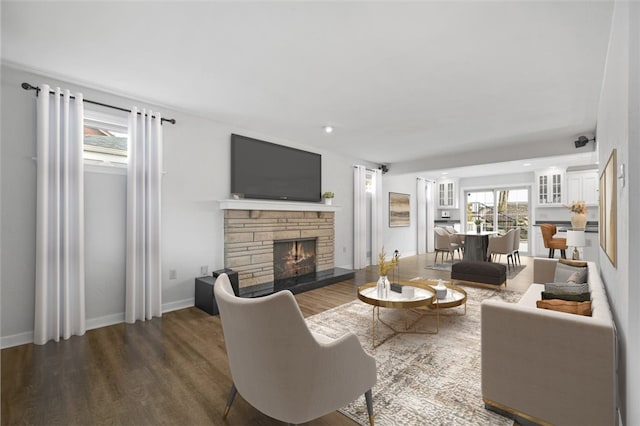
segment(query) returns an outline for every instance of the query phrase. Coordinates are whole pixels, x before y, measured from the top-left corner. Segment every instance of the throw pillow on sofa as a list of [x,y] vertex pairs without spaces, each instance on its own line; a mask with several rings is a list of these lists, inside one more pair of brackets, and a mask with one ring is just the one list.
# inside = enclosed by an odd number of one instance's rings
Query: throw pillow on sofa
[[550,300],[540,300],[536,302],[537,308],[552,310],[562,312],[575,314],[587,316],[591,316],[591,301],[580,302],[572,301],[567,301],[556,299]]
[[566,293],[556,293],[543,291],[541,294],[542,300],[557,299],[568,301],[573,301],[580,302],[589,301],[591,300],[591,296],[590,292],[580,293],[576,294]]
[[553,283],[546,283],[544,291],[546,292],[560,294],[576,294],[585,293],[589,292],[589,287],[587,282],[578,284],[571,282],[555,282]]
[[579,284],[582,283],[586,283],[588,279],[588,267],[586,266],[586,262],[573,262],[568,263],[568,261],[561,259],[556,266],[554,278],[554,282],[571,282]]

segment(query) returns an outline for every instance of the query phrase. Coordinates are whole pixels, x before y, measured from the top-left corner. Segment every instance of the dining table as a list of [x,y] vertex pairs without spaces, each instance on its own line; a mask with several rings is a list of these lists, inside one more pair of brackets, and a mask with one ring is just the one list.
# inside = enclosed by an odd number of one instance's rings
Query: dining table
[[487,252],[489,241],[489,236],[499,234],[495,231],[482,231],[480,232],[468,231],[459,233],[459,235],[464,235],[464,251],[463,258],[464,260],[485,261],[489,261]]

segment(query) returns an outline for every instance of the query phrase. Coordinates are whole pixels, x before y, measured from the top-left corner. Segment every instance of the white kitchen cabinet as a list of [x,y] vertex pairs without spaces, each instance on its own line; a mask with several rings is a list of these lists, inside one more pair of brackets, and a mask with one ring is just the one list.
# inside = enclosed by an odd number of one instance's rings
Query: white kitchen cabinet
[[438,195],[438,208],[457,208],[458,202],[457,184],[457,180],[453,179],[439,179],[437,183]]
[[585,171],[566,172],[567,188],[567,202],[582,200],[589,205],[597,205],[599,201],[598,197],[599,183],[598,170],[587,170]]
[[548,257],[548,249],[546,249],[544,245],[544,241],[542,237],[541,229],[538,225],[533,227],[534,240],[533,238],[534,245],[533,250],[534,255],[538,257]]
[[565,201],[564,195],[565,178],[563,170],[553,168],[536,172],[536,179],[537,205],[562,205]]

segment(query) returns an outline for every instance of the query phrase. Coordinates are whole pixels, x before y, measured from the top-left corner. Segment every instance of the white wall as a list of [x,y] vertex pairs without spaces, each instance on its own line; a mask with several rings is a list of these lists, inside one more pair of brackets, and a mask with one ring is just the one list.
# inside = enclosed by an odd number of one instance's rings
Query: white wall
[[[85,98],[124,107],[138,106],[149,107],[177,120],[177,125],[164,124],[164,165],[162,210],[163,228],[162,253],[163,259],[162,298],[165,311],[193,305],[195,277],[200,276],[200,267],[206,265],[210,271],[223,268],[223,216],[215,201],[229,198],[230,176],[230,133],[235,132],[287,145],[295,145],[274,135],[263,135],[180,112],[164,106],[156,106],[110,94],[2,65],[1,227],[1,334],[3,347],[31,341],[33,328],[35,267],[35,207],[36,167],[32,157],[36,157],[35,128],[35,92],[24,91],[19,84],[25,81],[36,85],[46,83],[82,92]],[[85,171],[86,257],[86,311],[89,328],[122,321],[124,309],[125,210],[126,176],[122,174],[108,174]],[[323,156],[323,191],[335,191],[334,203],[343,207],[336,215],[335,266],[348,267],[352,266],[353,204],[353,165],[363,162],[320,151]],[[169,279],[169,270],[177,270],[177,279]],[[319,152],[298,142],[296,147]]]
[[[640,424],[640,382],[638,360],[640,356],[640,326],[638,305],[640,301],[640,290],[637,284],[639,273],[637,260],[640,236],[640,226],[636,219],[639,211],[637,197],[640,181],[637,174],[640,167],[638,104],[640,97],[640,36],[640,5],[621,1],[616,3],[612,23],[612,29],[598,114],[597,139],[601,171],[613,149],[617,149],[617,165],[625,164],[628,177],[624,188],[618,180],[617,201],[617,266],[612,265],[604,252],[600,248],[600,260],[601,274],[606,286],[617,327],[619,346],[619,396],[622,420],[625,425]],[[629,194],[634,194],[635,201],[630,200]]]
[[[416,194],[417,184],[415,175],[389,175],[387,174],[383,176],[382,190],[383,208],[383,237],[384,247],[388,257],[397,249],[402,257],[417,255],[417,213]],[[396,192],[410,195],[410,227],[389,227],[389,192]],[[374,256],[380,251],[380,248],[373,248]]]

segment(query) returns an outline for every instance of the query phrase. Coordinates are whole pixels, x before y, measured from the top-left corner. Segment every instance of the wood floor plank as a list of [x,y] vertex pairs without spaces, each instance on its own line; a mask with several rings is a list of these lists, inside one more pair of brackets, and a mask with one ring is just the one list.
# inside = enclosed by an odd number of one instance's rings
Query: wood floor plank
[[[31,344],[1,350],[1,392],[0,417],[2,425],[25,424],[50,425],[200,425],[278,425],[282,423],[259,412],[238,396],[226,421],[221,420],[231,383],[220,319],[194,307],[165,314],[150,321],[116,325],[88,331],[85,336],[75,336],[66,341],[38,346]],[[375,266],[358,271],[353,279],[296,295],[301,311],[307,317],[354,300],[358,286],[377,279],[378,275]],[[396,279],[405,280],[418,276],[448,279],[449,272],[426,269],[433,261],[433,254],[401,258]],[[309,423],[317,426],[357,424],[339,413],[335,412]],[[532,267],[527,267],[509,282],[509,288],[523,291],[531,283]],[[523,255],[523,264],[529,263]]]

